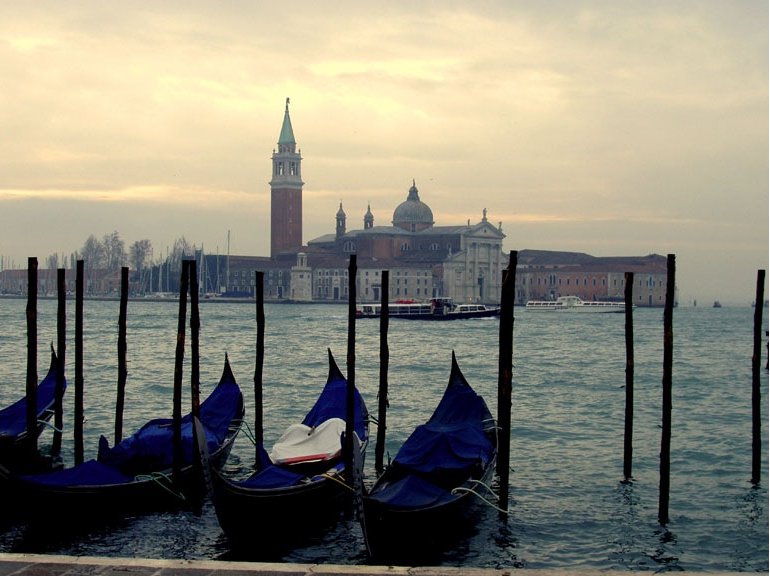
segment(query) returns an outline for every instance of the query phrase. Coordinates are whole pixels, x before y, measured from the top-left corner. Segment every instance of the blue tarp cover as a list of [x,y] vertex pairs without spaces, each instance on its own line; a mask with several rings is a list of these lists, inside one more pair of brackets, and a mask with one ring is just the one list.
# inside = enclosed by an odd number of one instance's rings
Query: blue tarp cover
[[[331,418],[339,418],[346,421],[346,409],[347,379],[340,377],[336,377],[328,381],[314,405],[303,420],[302,423],[308,426],[313,427]],[[357,388],[355,392],[354,429],[362,441],[366,439],[366,410]]]
[[[106,438],[100,438],[98,459],[87,461],[71,468],[44,474],[22,476],[25,481],[39,484],[63,486],[88,485],[98,486],[131,482],[137,475],[146,475],[171,469],[173,462],[173,420],[168,418],[150,420],[135,433],[112,448],[108,448]],[[241,391],[227,366],[220,382],[200,407],[201,418],[210,452],[215,451],[225,438],[230,423],[241,412],[242,400]],[[193,443],[192,438],[192,416],[189,414],[182,418],[182,433],[183,465],[192,464]]]
[[460,485],[468,478],[478,475],[494,457],[495,448],[484,431],[493,419],[484,400],[465,381],[458,369],[457,373],[453,372],[450,382],[439,404],[428,422],[417,427],[398,452],[387,475],[388,481],[383,482],[368,496],[396,508],[410,508],[428,506],[452,499],[451,489]]
[[371,495],[372,499],[383,502],[387,502],[391,507],[404,509],[424,508],[450,501],[454,498],[449,491],[438,486],[416,475],[408,475],[395,482],[389,483],[381,490]]

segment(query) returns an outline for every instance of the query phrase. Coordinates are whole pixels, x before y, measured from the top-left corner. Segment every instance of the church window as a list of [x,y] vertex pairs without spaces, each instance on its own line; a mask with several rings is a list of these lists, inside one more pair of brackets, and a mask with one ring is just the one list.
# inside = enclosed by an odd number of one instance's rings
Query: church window
[[296,175],[297,173],[297,167],[296,162],[292,161],[290,163],[290,175]]
[[283,175],[284,173],[284,166],[283,162],[278,162],[276,168],[277,174],[279,175]]

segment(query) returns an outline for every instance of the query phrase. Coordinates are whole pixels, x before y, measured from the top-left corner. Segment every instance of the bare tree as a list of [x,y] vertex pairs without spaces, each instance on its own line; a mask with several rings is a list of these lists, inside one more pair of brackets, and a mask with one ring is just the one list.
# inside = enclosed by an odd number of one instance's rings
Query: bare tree
[[127,260],[124,241],[120,239],[118,232],[115,231],[110,234],[105,235],[103,239],[103,244],[105,256],[105,269],[116,271],[126,264]]
[[143,239],[132,244],[129,251],[129,264],[135,272],[136,276],[139,281],[142,290],[144,290],[144,275],[147,264],[151,262],[153,249],[150,239]]
[[86,270],[98,269],[106,267],[106,256],[103,244],[92,234],[87,239],[80,251],[80,258],[84,261],[83,265]]
[[176,239],[171,253],[168,257],[169,271],[177,277],[181,274],[181,262],[185,257],[194,255],[194,247],[183,237]]

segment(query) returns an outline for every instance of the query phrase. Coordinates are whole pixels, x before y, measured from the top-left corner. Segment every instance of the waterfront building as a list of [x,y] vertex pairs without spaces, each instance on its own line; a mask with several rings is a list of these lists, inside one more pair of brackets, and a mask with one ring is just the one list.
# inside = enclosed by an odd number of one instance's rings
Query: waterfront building
[[[497,304],[500,297],[503,272],[508,265],[508,253],[504,252],[502,221],[495,225],[488,220],[486,207],[479,221],[452,225],[436,225],[430,206],[422,200],[414,179],[405,199],[395,207],[390,224],[377,226],[369,204],[363,216],[361,228],[348,229],[348,219],[341,201],[333,217],[334,231],[303,244],[302,213],[302,159],[293,130],[287,97],[278,143],[271,156],[271,205],[270,256],[205,254],[199,249],[195,255],[202,294],[252,298],[256,291],[256,271],[264,272],[264,295],[267,300],[305,302],[346,302],[348,298],[348,271],[350,255],[357,254],[356,298],[361,302],[379,302],[382,297],[382,272],[389,271],[389,300],[449,297],[459,303],[474,302]],[[575,295],[588,300],[623,299],[626,272],[635,272],[633,299],[637,306],[664,306],[666,285],[666,258],[658,255],[639,257],[596,257],[580,253],[534,250],[519,250],[515,303],[522,304],[531,299],[555,299],[563,295]],[[168,260],[149,269],[148,281],[141,280],[131,288],[137,293],[178,291],[178,273]],[[93,292],[115,292],[120,283],[115,271],[90,271],[89,286]],[[0,270],[0,292],[26,293],[26,271]],[[43,277],[44,292],[54,288],[48,276]]]

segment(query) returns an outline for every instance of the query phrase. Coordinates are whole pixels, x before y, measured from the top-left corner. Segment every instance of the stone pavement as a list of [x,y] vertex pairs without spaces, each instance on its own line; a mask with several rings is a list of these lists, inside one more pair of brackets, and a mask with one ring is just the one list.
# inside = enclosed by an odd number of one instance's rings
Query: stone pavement
[[[651,572],[587,570],[498,569],[451,567],[416,567],[370,566],[240,562],[208,560],[163,560],[128,558],[82,557],[9,553],[0,553],[0,576],[234,576],[439,576],[498,576],[519,574],[525,576],[650,576]],[[703,572],[677,572],[678,576],[704,576]],[[725,572],[708,572],[706,576],[726,576],[734,574]]]

